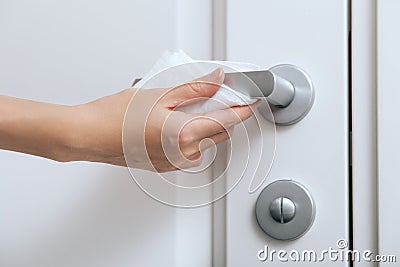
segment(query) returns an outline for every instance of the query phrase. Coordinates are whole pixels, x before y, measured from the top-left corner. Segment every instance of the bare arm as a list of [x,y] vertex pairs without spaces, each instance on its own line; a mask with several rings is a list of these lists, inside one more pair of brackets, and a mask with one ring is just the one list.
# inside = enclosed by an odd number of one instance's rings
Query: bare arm
[[0,96],[0,148],[3,149],[21,152],[44,157],[60,161],[67,161],[69,157],[67,151],[69,150],[68,143],[67,132],[73,122],[73,108],[65,106],[37,102],[21,99],[5,96]]
[[[74,106],[57,105],[21,99],[0,95],[0,149],[15,151],[47,158],[62,162],[77,161],[83,161],[102,162],[117,165],[126,165],[122,142],[122,136],[125,114],[129,104],[133,105],[127,123],[133,127],[132,137],[133,145],[128,147],[139,148],[128,152],[133,154],[134,167],[148,169],[148,156],[154,171],[169,171],[177,169],[176,165],[170,163],[165,153],[165,144],[162,144],[162,139],[168,140],[170,147],[179,147],[180,153],[172,150],[173,155],[182,154],[186,159],[190,159],[189,165],[178,158],[184,168],[191,166],[192,160],[201,159],[201,151],[216,143],[222,142],[230,137],[228,131],[236,124],[250,117],[253,113],[252,106],[245,106],[212,112],[198,116],[174,110],[177,104],[196,98],[212,97],[219,88],[225,76],[221,70],[217,70],[205,77],[207,81],[213,81],[213,83],[197,83],[185,85],[175,89],[159,89],[143,90],[137,95],[137,89],[128,89],[113,95],[107,96],[85,104]],[[170,123],[169,128],[174,130],[164,131],[166,118],[175,118]],[[213,144],[200,147],[200,142],[205,139],[212,140]],[[145,151],[140,150],[140,140],[145,140]],[[143,114],[150,106],[152,114]]]
[[67,106],[38,102],[6,96],[0,96],[0,149],[15,151],[47,158],[62,162],[75,161],[96,161],[119,165],[124,165],[121,140],[122,125],[125,110],[134,92],[133,88],[83,105]]

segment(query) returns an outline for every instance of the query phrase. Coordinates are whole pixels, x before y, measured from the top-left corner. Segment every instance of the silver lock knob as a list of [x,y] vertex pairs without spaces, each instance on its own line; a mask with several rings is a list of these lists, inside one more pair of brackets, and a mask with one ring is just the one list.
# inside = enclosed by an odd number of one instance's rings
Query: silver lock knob
[[284,197],[280,197],[280,198],[275,199],[271,204],[269,208],[272,218],[276,221],[280,223],[286,223],[290,221],[294,218],[296,212],[296,208],[294,203],[293,202],[293,201],[288,198]]
[[265,233],[274,238],[280,240],[293,240],[299,238],[308,231],[313,223],[315,215],[315,204],[308,190],[301,184],[293,180],[278,180],[271,183],[264,188],[257,199],[255,210],[257,221],[260,227]]

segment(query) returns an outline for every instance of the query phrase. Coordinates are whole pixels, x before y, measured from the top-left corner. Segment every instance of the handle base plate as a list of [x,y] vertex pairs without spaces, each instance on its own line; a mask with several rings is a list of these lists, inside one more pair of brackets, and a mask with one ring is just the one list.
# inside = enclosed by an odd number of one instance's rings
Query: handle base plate
[[270,103],[271,114],[267,108],[260,106],[259,111],[263,117],[269,121],[273,122],[277,125],[282,126],[290,125],[296,123],[305,117],[309,112],[313,104],[315,96],[314,89],[311,80],[306,72],[297,66],[289,64],[283,64],[281,65],[277,65],[269,69],[271,72],[290,82],[294,87],[294,97],[290,104],[285,107],[278,107]]

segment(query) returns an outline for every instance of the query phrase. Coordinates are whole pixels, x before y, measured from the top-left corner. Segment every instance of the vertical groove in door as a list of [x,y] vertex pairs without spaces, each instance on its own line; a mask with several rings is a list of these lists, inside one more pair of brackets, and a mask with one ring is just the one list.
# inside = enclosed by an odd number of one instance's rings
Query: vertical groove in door
[[[212,204],[212,223],[211,221],[212,229],[212,266],[226,266],[226,244],[227,240],[226,229],[227,224],[226,223],[226,198],[224,197]],[[212,1],[212,60],[226,60],[226,0],[220,0],[218,1]],[[214,178],[216,173],[223,173],[223,170],[227,167],[226,156],[217,157],[214,163],[213,172],[213,176]],[[226,143],[222,143],[217,146],[218,154],[223,155],[227,155],[228,148]],[[222,177],[220,178],[224,179],[227,177]]]
[[[352,50],[351,59],[352,67],[351,71],[352,115],[352,212],[353,219],[352,234],[353,249],[360,251],[369,250],[374,253],[378,253],[378,216],[377,207],[378,203],[377,190],[377,106],[376,99],[377,95],[376,88],[377,83],[376,52],[376,0],[351,0],[351,42]],[[354,262],[353,266],[358,267],[377,266],[376,262]]]
[[[348,3],[348,125],[349,133],[348,137],[349,169],[348,178],[349,176],[348,184],[349,202],[348,200],[349,224],[348,223],[349,231],[349,250],[353,252],[353,183],[352,160],[352,101],[352,45],[351,24],[352,4],[352,0],[349,0]],[[349,262],[350,267],[353,267],[353,259],[350,259],[350,264]]]

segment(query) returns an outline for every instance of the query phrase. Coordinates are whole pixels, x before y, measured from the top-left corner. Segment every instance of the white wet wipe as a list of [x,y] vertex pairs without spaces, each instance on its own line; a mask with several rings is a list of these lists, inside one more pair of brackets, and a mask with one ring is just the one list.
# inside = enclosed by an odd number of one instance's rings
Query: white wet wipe
[[[205,75],[209,73],[212,66],[215,68],[220,67],[225,71],[234,71],[239,72],[257,70],[261,68],[255,64],[226,61],[204,61],[194,60],[182,51],[172,52],[166,51],[153,66],[135,86],[137,88],[148,89],[160,87],[170,87],[177,86],[183,83],[188,82]],[[182,106],[177,109],[194,114],[204,113],[215,110],[227,108],[229,106],[238,106],[247,105],[255,102],[257,100],[251,98],[224,85],[210,98],[197,101],[192,104]]]

